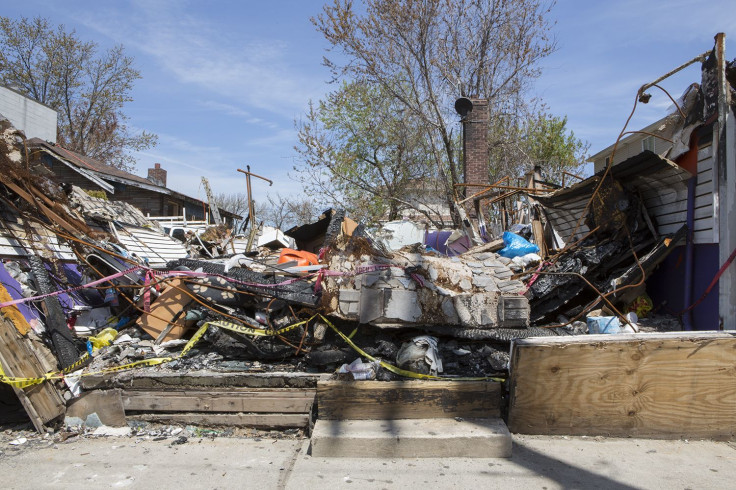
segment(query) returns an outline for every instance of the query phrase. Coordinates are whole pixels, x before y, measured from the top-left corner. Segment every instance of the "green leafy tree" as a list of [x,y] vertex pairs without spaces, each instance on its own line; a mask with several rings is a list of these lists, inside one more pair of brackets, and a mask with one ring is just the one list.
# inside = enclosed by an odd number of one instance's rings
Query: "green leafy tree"
[[98,54],[98,44],[77,38],[76,31],[66,31],[63,25],[53,29],[44,18],[14,20],[0,16],[0,82],[35,100],[51,107],[58,112],[58,141],[63,147],[130,171],[136,162],[129,151],[142,150],[156,145],[156,136],[145,131],[139,134],[132,133],[126,124],[128,118],[123,110],[124,104],[132,100],[130,94],[135,80],[141,78],[139,71],[135,69],[132,58],[126,56],[122,45]]
[[311,105],[305,119],[297,123],[299,143],[295,148],[300,157],[300,162],[295,168],[298,176],[310,194],[322,196],[337,206],[345,207],[353,217],[368,224],[382,219],[395,220],[403,209],[413,209],[438,225],[442,217],[423,203],[421,193],[411,194],[426,182],[437,177],[428,161],[426,144],[420,122],[379,85],[362,82],[344,83],[340,89],[330,94],[316,106]]
[[536,166],[540,166],[547,181],[558,184],[562,182],[564,172],[579,174],[583,171],[589,148],[588,143],[575,137],[575,133],[567,128],[567,117],[554,116],[542,109],[526,116],[521,123],[515,120],[510,126],[490,131],[497,137],[491,139],[490,151],[491,157],[490,174],[492,182],[508,175],[518,179]]

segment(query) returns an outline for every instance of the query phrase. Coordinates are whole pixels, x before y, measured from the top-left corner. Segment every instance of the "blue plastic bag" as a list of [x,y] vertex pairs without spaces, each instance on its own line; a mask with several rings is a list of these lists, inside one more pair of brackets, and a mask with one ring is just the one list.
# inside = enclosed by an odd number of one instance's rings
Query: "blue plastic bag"
[[513,233],[507,231],[504,232],[502,237],[505,245],[506,246],[497,253],[502,256],[508,258],[513,258],[519,256],[523,256],[530,253],[538,253],[540,248],[536,245],[531,243],[522,237]]

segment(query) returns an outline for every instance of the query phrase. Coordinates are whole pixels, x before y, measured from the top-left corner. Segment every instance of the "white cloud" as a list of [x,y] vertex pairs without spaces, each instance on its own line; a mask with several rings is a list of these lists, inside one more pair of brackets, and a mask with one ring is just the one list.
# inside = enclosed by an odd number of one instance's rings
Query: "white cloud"
[[[278,38],[266,39],[251,39],[244,32],[234,33],[187,13],[181,2],[159,1],[135,1],[125,14],[114,6],[84,12],[79,21],[117,41],[139,50],[153,58],[159,66],[173,75],[179,82],[196,85],[205,91],[228,99],[233,102],[230,106],[249,112],[253,108],[290,119],[301,112],[308,99],[318,97],[324,92],[322,81],[316,77],[311,78],[291,69],[287,61],[288,43]],[[114,17],[117,22],[109,22]]]

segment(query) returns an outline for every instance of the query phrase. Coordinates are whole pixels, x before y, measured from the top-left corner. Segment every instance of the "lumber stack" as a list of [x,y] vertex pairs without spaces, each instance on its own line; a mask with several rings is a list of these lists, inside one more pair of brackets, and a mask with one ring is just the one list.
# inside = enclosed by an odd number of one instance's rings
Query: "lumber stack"
[[102,376],[84,378],[84,386],[89,389],[119,389],[125,414],[127,419],[211,426],[245,426],[259,428],[308,428],[315,397],[317,376],[298,373],[270,373],[266,375],[235,373],[213,373],[209,372],[180,374],[155,372],[134,377]]

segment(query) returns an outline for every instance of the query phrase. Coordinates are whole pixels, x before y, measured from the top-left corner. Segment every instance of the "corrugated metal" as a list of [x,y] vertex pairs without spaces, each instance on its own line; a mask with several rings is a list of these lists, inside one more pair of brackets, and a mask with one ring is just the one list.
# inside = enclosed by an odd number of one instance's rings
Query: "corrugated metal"
[[[670,234],[676,232],[686,222],[687,198],[687,182],[691,175],[676,164],[651,152],[643,152],[611,168],[611,175],[630,191],[641,194],[646,209],[661,234]],[[555,229],[566,242],[574,241],[585,235],[588,231],[587,227],[582,223],[574,240],[570,236],[602,174],[598,174],[571,187],[537,199],[545,208],[547,215]],[[707,214],[707,207],[712,205],[712,194],[707,194],[696,198],[696,208],[702,208],[701,215]],[[704,216],[702,221],[695,226],[696,236],[703,240],[707,234],[707,220]]]
[[182,243],[162,233],[155,230],[129,225],[117,224],[112,226],[114,226],[116,234],[121,243],[129,252],[147,260],[152,267],[160,267],[170,261],[187,257],[187,251]]
[[37,255],[41,254],[45,256],[50,252],[57,260],[75,260],[76,257],[72,250],[53,233],[39,225],[31,224],[33,235],[28,238],[25,228],[15,221],[13,217],[5,215],[0,223],[0,257],[25,257],[29,255]]

